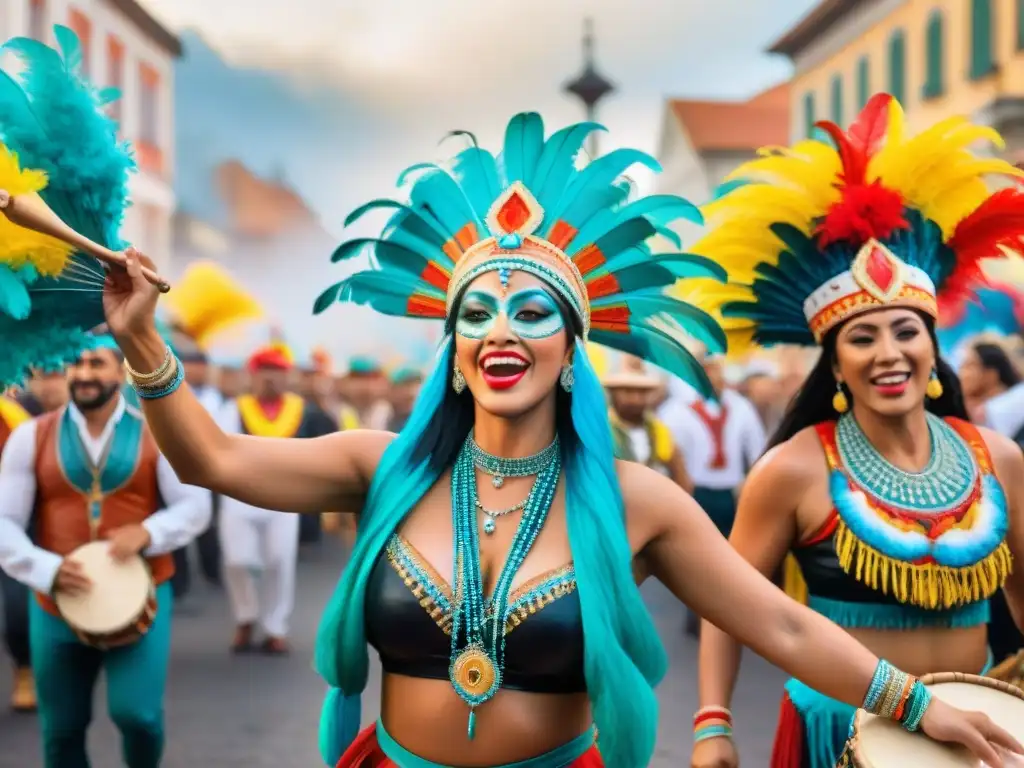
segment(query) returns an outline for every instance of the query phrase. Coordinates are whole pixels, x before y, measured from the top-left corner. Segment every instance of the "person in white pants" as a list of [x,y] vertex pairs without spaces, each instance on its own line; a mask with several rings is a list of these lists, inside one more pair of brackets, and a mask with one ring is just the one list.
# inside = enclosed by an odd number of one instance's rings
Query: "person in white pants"
[[[219,528],[225,583],[234,614],[237,629],[230,649],[236,653],[245,653],[257,648],[266,654],[281,655],[288,653],[289,620],[293,609],[300,520],[299,515],[258,508],[228,497],[222,497]],[[288,371],[291,367],[291,357],[279,348],[269,346],[260,350],[250,358],[248,366],[252,379],[252,394],[239,396],[222,407],[217,420],[224,432],[279,437],[300,437],[306,432],[306,409],[302,398],[286,391]],[[258,646],[254,643],[256,628],[263,630],[264,638]]]

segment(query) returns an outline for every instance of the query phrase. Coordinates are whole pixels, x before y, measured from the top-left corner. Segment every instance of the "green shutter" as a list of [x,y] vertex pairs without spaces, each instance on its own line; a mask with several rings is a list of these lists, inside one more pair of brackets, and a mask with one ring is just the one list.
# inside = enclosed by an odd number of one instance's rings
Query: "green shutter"
[[923,94],[924,98],[932,98],[940,96],[944,92],[943,73],[944,63],[943,40],[944,34],[942,12],[936,9],[927,21],[925,46],[926,50],[926,73]]
[[811,137],[814,131],[814,123],[816,122],[815,109],[815,97],[813,91],[804,95],[804,112],[805,134],[807,138]]
[[867,56],[862,56],[858,62],[856,84],[858,109],[862,109],[867,103],[871,95],[870,88],[870,79],[869,60]]
[[840,126],[844,126],[843,93],[843,83],[842,76],[838,74],[832,78],[831,85],[831,118],[833,122]]
[[991,0],[971,0],[971,38],[970,77],[975,80],[991,73],[996,65],[993,54],[993,22]]
[[903,105],[906,94],[905,38],[902,30],[898,30],[891,36],[889,47],[889,93]]
[[1016,0],[1016,32],[1017,48],[1020,50],[1024,50],[1024,0]]

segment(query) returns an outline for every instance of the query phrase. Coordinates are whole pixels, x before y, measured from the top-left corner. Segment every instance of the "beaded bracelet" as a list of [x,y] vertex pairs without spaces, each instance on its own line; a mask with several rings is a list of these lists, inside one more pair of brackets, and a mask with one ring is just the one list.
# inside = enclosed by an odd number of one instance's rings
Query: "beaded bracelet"
[[733,732],[731,711],[725,707],[710,706],[701,708],[694,715],[694,743],[709,739],[722,737],[731,738]]
[[897,669],[885,660],[880,660],[877,666],[862,706],[867,711],[875,715],[900,722],[907,731],[915,731],[919,728],[921,720],[931,701],[931,692],[914,677]]
[[148,384],[142,384],[133,380],[133,387],[141,399],[159,399],[170,395],[179,389],[184,380],[184,368],[173,354],[172,363],[168,373],[161,379]]

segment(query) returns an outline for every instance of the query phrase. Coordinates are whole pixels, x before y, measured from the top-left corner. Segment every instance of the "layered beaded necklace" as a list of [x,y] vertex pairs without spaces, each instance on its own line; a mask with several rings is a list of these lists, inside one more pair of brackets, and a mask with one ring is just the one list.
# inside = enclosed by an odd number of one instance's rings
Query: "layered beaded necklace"
[[836,430],[836,444],[844,468],[850,479],[858,486],[868,491],[882,502],[893,507],[920,513],[942,511],[958,507],[967,501],[976,486],[979,470],[976,458],[968,445],[944,420],[930,413],[926,414],[931,444],[931,455],[927,466],[920,472],[906,472],[885,459],[871,443],[852,415],[848,413],[839,418]]
[[[517,478],[538,476],[541,471],[548,466],[560,449],[557,435],[554,441],[538,453],[522,458],[504,458],[495,456],[483,450],[475,441],[471,435],[468,439],[473,462],[475,467],[491,477],[492,487],[501,488],[504,484],[504,479],[510,477]],[[476,508],[485,515],[483,527],[485,534],[492,535],[496,529],[496,522],[498,518],[524,509],[530,497],[514,505],[496,510],[487,508],[477,499]]]
[[[461,450],[452,470],[452,508],[454,537],[452,629],[449,677],[454,689],[470,708],[467,734],[470,740],[475,736],[475,709],[493,697],[501,687],[504,668],[505,642],[505,618],[513,580],[545,523],[560,475],[561,457],[557,441],[540,453],[525,459],[502,459],[486,453],[469,437]],[[478,533],[476,467],[497,478],[499,474],[487,470],[500,466],[503,471],[500,477],[538,476],[522,508],[523,513],[508,556],[490,598],[484,596]],[[539,464],[539,456],[545,456],[545,464]],[[528,461],[534,470],[525,472]]]

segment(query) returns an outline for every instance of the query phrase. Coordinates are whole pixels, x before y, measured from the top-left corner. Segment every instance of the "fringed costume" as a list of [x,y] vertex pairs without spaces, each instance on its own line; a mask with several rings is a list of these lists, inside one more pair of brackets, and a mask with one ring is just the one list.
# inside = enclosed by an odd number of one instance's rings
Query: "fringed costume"
[[[999,141],[992,129],[971,126],[964,118],[951,118],[912,138],[904,134],[902,108],[884,93],[872,98],[847,133],[832,123],[819,123],[830,141],[801,141],[790,149],[772,148],[737,169],[705,212],[711,230],[694,252],[715,256],[729,272],[728,284],[702,286],[706,307],[722,319],[731,351],[740,352],[752,345],[816,344],[850,317],[879,308],[906,306],[935,320],[942,304],[961,300],[980,275],[980,259],[1000,256],[1002,247],[1018,247],[1023,232],[1024,196],[1014,187],[991,193],[983,180],[984,174],[1022,175],[1003,160],[977,158],[967,149],[978,140]],[[904,473],[879,455],[850,413],[846,392],[840,387],[833,402],[839,418],[816,426],[827,459],[833,511],[819,533],[793,547],[809,591],[808,605],[845,628],[975,627],[988,621],[988,599],[999,590],[1010,570],[1007,504],[982,437],[970,423],[928,415],[934,456],[922,474]],[[841,754],[854,710],[793,680],[787,685],[772,764],[776,768],[833,766]],[[928,397],[941,397],[941,385],[933,373]]]
[[[595,124],[572,125],[545,139],[540,116],[520,113],[508,124],[503,152],[496,157],[472,143],[450,165],[420,164],[402,174],[401,183],[409,183],[409,203],[376,199],[353,213],[350,222],[374,210],[390,214],[381,236],[345,242],[333,256],[339,262],[370,249],[372,266],[328,288],[315,304],[318,313],[340,300],[368,305],[385,314],[443,321],[447,335],[411,415],[380,461],[360,522],[353,556],[321,624],[315,666],[332,686],[321,728],[321,747],[326,763],[344,768],[399,765],[436,768],[435,764],[410,754],[378,723],[352,744],[359,723],[359,696],[367,681],[367,640],[376,648],[387,672],[447,681],[466,705],[467,738],[487,739],[475,716],[502,687],[537,693],[589,692],[601,755],[590,732],[519,765],[546,768],[606,765],[623,768],[647,767],[654,750],[657,710],[653,687],[665,672],[666,657],[634,583],[604,392],[585,351],[587,339],[642,358],[688,380],[706,394],[710,388],[699,365],[686,351],[680,330],[716,351],[725,348],[722,331],[708,315],[661,292],[681,277],[725,278],[712,260],[681,253],[653,254],[645,241],[659,233],[678,243],[668,224],[678,219],[700,220],[698,211],[687,201],[666,194],[628,201],[630,186],[620,175],[637,162],[656,169],[652,157],[621,148],[578,168],[577,155]],[[564,366],[557,386],[573,425],[536,456],[511,460],[485,453],[468,434],[456,457],[440,462],[418,452],[434,416],[445,400],[471,397],[455,355],[452,333],[479,340],[499,315],[526,339],[577,329],[572,362]],[[510,554],[486,610],[480,590],[479,539],[503,524],[503,509],[477,514],[476,471],[491,476],[496,489],[509,477],[535,477]],[[451,460],[454,549],[462,554],[447,577],[434,573],[396,529],[448,467]],[[563,475],[572,561],[511,591],[511,582],[545,520],[555,486]],[[509,287],[514,273],[529,273],[547,288],[531,295],[549,309],[541,320],[515,309],[527,291]],[[502,294],[474,290],[476,277],[497,272]],[[461,312],[471,292],[481,311]],[[484,622],[484,610],[505,620]]]

